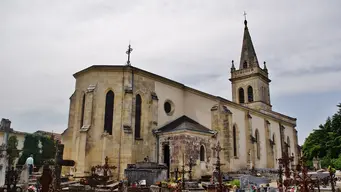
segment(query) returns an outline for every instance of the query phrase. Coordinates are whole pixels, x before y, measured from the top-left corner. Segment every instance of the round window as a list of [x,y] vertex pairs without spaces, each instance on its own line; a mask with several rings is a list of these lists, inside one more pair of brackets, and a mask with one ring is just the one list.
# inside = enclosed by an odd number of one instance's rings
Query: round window
[[167,114],[168,114],[172,111],[172,107],[170,102],[168,101],[167,100],[164,104],[164,109]]

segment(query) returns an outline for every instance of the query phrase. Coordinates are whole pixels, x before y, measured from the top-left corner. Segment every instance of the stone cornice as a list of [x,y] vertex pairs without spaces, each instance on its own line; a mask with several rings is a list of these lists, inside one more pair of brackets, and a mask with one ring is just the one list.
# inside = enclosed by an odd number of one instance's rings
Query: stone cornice
[[155,132],[155,134],[157,134],[159,136],[164,136],[173,135],[190,133],[190,134],[194,133],[192,134],[207,136],[211,136],[216,134],[216,131],[214,131],[211,133],[205,133],[197,131],[191,130],[175,130],[177,131],[167,132]]

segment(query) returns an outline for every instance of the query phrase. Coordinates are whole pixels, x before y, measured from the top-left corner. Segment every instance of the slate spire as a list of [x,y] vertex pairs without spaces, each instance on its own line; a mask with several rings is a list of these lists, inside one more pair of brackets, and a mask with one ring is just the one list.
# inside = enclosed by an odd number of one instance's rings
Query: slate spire
[[247,22],[246,18],[245,17],[244,23],[245,27],[244,28],[244,32],[242,48],[241,52],[240,65],[239,69],[241,69],[253,67],[258,66],[259,68],[259,65],[255,50],[252,42],[250,34],[248,29]]

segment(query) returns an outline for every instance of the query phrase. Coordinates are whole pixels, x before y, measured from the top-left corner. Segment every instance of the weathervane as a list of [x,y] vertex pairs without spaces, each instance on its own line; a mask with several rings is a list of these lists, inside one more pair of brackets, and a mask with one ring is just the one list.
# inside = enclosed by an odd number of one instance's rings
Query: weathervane
[[126,64],[130,66],[131,64],[130,59],[130,55],[133,50],[131,47],[130,42],[129,43],[128,50],[126,52],[127,56],[128,54],[128,59]]

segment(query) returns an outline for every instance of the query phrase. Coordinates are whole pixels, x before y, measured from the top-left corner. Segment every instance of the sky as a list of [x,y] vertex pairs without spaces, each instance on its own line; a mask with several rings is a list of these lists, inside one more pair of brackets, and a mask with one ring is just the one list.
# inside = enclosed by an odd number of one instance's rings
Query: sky
[[0,105],[0,117],[10,119],[15,130],[30,132],[41,130],[61,132],[67,128],[69,99],[75,88],[74,73],[94,64],[125,64],[127,57],[125,53],[130,40],[133,48],[131,60],[133,66],[164,76],[205,92],[231,99],[230,69],[232,60],[239,64],[243,32],[244,10],[247,14],[248,25],[259,62],[266,61],[271,80],[270,87],[271,100],[274,110],[297,118],[297,126],[300,145],[311,131],[337,111],[336,105],[341,102],[341,36],[340,13],[341,1],[337,0],[322,1],[318,0],[284,1],[262,0],[258,1],[194,0],[132,0],[128,1],[80,0],[33,0],[29,1],[9,0],[1,0],[0,5],[0,80],[1,84]]

